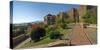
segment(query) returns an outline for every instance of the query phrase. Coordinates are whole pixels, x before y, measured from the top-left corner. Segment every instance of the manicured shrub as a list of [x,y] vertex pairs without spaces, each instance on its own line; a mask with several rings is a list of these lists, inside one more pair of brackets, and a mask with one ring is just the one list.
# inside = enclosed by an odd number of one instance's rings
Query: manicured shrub
[[50,35],[50,39],[61,39],[62,33],[61,35],[59,31],[51,31]]

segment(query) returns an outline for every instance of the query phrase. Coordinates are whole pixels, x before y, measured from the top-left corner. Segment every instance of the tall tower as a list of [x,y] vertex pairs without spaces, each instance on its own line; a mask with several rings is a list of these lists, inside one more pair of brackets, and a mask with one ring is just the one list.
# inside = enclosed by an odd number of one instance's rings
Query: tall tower
[[75,22],[79,22],[79,14],[77,9],[75,8],[73,8],[73,14],[74,20]]
[[80,22],[83,22],[83,19],[82,19],[84,15],[85,15],[87,10],[87,6],[85,5],[80,5],[80,8],[78,9]]

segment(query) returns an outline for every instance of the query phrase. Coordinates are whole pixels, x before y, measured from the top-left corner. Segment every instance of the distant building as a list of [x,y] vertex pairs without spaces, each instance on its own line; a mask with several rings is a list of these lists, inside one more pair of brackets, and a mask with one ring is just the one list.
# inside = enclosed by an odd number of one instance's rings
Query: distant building
[[56,16],[54,15],[49,14],[45,16],[44,19],[44,24],[52,25],[55,24],[55,20]]
[[[96,11],[94,10],[98,8],[96,6],[84,5],[80,5],[80,7],[78,8],[73,8],[65,13],[69,16],[69,18],[70,20],[79,22],[83,22],[83,18],[82,20],[83,17],[87,12],[88,11],[92,10],[91,11],[96,15],[98,14],[96,13],[97,9]],[[95,12],[93,12],[93,11],[94,11]]]
[[56,15],[53,15],[49,14],[44,17],[44,24],[48,24],[51,25],[55,24],[56,18],[59,18],[63,20],[69,20],[73,22],[73,21],[76,22],[83,22],[83,18],[82,18],[87,12],[87,11],[91,10],[92,13],[95,13],[93,14],[97,16],[97,12],[96,14],[97,9],[96,11],[94,10],[98,8],[96,6],[84,5],[80,5],[80,7],[78,8],[73,8],[66,12],[61,12],[55,16]]

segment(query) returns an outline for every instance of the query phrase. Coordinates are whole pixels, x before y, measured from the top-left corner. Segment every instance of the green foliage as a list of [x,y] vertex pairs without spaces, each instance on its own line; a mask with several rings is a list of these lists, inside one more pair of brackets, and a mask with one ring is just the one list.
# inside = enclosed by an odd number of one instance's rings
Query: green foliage
[[35,42],[40,41],[41,37],[44,37],[46,33],[45,29],[43,28],[36,28],[38,29],[33,29],[31,33],[31,39]]
[[[66,13],[62,13],[62,14],[63,15],[58,15],[56,19],[56,24],[55,24],[58,29],[62,29],[60,28],[64,29],[67,29],[68,27],[67,23],[68,24],[69,24],[73,22],[73,21],[69,19],[69,17]],[[61,17],[62,16],[62,19]]]
[[50,39],[61,39],[62,33],[61,35],[59,31],[51,31],[50,34]]
[[44,24],[44,28],[47,28],[49,26],[46,24]]
[[87,13],[85,14],[83,18],[85,23],[90,24],[96,24],[97,23],[97,19],[96,14],[93,13],[93,11],[87,11]]
[[69,26],[65,23],[64,23],[60,26],[64,29],[67,29],[68,27]]

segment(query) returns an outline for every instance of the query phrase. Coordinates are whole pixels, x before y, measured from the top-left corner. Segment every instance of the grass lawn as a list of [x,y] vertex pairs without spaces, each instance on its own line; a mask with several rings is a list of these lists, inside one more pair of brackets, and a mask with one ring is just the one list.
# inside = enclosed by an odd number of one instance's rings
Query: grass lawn
[[49,38],[47,38],[42,40],[38,42],[33,43],[35,42],[29,42],[25,44],[21,47],[19,48],[25,48],[32,47],[45,44],[48,44],[57,40],[53,40]]
[[71,32],[72,34],[72,29],[65,29],[61,30],[61,33],[65,35],[64,36],[65,39],[70,37]]

